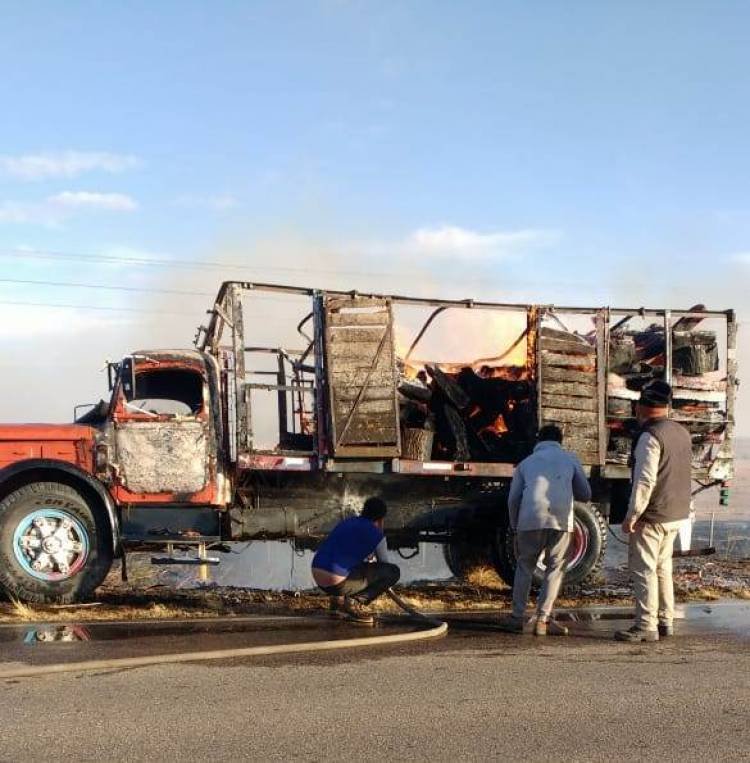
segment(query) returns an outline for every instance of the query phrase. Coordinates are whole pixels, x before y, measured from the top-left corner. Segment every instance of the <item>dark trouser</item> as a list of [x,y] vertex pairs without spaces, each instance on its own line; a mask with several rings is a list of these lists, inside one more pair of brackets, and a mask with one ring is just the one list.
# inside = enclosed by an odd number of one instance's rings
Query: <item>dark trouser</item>
[[368,604],[398,582],[400,575],[400,570],[398,566],[390,563],[376,562],[372,563],[362,563],[353,568],[347,578],[336,585],[321,587],[327,594],[334,596],[355,596],[364,603]]

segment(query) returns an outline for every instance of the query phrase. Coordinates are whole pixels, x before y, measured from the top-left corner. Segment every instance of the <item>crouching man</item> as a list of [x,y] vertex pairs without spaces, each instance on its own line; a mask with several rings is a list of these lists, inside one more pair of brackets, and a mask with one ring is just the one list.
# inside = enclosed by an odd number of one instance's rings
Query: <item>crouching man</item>
[[[386,541],[383,532],[383,523],[387,510],[385,502],[377,497],[370,497],[364,503],[361,514],[341,521],[331,532],[317,550],[312,563],[312,575],[317,585],[330,596],[330,611],[332,615],[357,623],[370,625],[374,623],[374,617],[363,608],[398,582],[400,575],[399,567],[388,562]],[[370,561],[374,555],[376,561]]]
[[636,621],[630,629],[616,632],[615,639],[628,642],[650,642],[673,635],[674,598],[672,559],[674,542],[680,526],[690,513],[692,444],[689,431],[678,423],[668,419],[672,390],[668,383],[658,379],[642,390],[636,413],[641,429],[634,442],[632,486],[628,510],[621,529],[629,535],[629,566],[636,606]]
[[516,558],[517,564],[514,579],[511,631],[522,633],[525,619],[524,614],[530,592],[533,572],[541,555],[546,566],[544,580],[537,599],[537,616],[534,628],[535,635],[567,635],[567,628],[551,620],[552,610],[563,580],[566,555],[574,527],[574,499],[585,503],[591,499],[591,489],[578,458],[562,448],[563,435],[559,427],[547,424],[538,431],[538,442],[532,454],[518,464],[512,479],[508,500],[510,528],[515,532]]

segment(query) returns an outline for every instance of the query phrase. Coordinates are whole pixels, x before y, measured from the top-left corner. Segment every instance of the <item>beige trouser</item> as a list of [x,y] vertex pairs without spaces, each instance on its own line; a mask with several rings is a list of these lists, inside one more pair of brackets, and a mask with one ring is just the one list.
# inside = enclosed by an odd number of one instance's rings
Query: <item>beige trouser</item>
[[537,611],[540,618],[549,619],[563,580],[566,554],[572,533],[550,529],[528,531],[519,531],[516,536],[516,545],[517,563],[514,577],[513,592],[513,616],[518,619],[522,619],[529,596],[533,573],[540,556],[544,555],[542,560],[546,566],[544,579],[537,598]]
[[672,626],[674,612],[674,592],[672,572],[672,562],[673,546],[678,530],[659,523],[651,523],[641,520],[636,523],[635,530],[630,534],[629,549],[629,568],[636,604],[636,626],[646,630],[655,630],[659,624]]

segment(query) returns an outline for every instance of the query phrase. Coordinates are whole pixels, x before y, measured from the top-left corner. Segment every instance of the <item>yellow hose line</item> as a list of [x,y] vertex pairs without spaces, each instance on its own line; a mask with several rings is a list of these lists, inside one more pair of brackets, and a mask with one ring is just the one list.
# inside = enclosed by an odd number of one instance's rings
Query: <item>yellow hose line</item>
[[448,623],[442,622],[435,627],[408,633],[345,639],[228,649],[124,658],[85,661],[41,666],[22,666],[0,671],[0,680],[51,675],[72,672],[135,668],[153,665],[240,658],[294,653],[326,651],[393,644],[429,639],[443,636],[448,630]]

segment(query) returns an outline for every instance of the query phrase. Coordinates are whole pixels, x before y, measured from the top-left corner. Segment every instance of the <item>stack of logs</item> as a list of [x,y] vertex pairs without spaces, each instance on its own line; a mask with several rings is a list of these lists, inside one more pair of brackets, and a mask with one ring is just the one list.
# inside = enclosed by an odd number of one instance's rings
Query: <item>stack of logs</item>
[[492,368],[485,366],[477,370],[467,366],[450,373],[428,364],[414,379],[401,378],[399,390],[402,431],[409,432],[418,430],[434,432],[431,454],[424,454],[426,458],[454,461],[515,462],[527,455],[533,446],[535,427],[531,389],[526,369],[519,367]]
[[[672,356],[673,418],[687,427],[692,434],[695,463],[700,463],[707,457],[713,444],[721,441],[726,419],[726,380],[719,372],[719,362],[716,332],[695,330],[701,319],[696,318],[683,318],[675,324],[672,337],[673,347]],[[640,390],[652,380],[665,378],[665,334],[663,325],[655,324],[642,331],[615,329],[610,336],[607,421],[610,434],[608,460],[627,464],[630,453],[632,436],[636,428],[634,405],[640,394]]]

